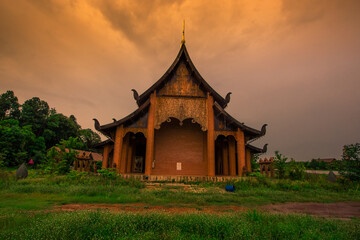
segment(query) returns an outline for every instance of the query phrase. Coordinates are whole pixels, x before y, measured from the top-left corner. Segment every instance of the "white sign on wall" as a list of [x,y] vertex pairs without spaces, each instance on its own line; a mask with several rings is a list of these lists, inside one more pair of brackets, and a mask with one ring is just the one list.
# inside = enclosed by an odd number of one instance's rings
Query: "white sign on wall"
[[182,167],[181,162],[177,162],[176,169],[177,170],[182,170]]

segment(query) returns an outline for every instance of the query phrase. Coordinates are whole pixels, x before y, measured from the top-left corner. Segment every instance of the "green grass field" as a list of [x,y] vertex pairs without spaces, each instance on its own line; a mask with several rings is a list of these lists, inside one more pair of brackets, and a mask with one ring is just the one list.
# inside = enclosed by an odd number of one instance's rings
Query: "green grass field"
[[[153,189],[148,189],[143,182],[134,180],[114,179],[75,173],[64,176],[38,176],[35,171],[30,171],[29,178],[17,181],[10,173],[1,173],[0,192],[0,239],[185,239],[360,239],[359,219],[354,219],[347,221],[319,218],[302,215],[278,215],[250,210],[243,213],[230,213],[219,216],[205,213],[188,214],[148,213],[112,213],[104,211],[92,212],[81,211],[75,212],[56,212],[50,211],[54,206],[71,203],[142,203],[151,205],[182,206],[191,206],[195,208],[213,205],[230,205],[252,207],[273,203],[294,202],[323,202],[360,201],[360,195],[356,188],[356,183],[347,185],[328,183],[323,176],[311,177],[303,181],[296,181],[259,178],[245,178],[241,180],[225,183],[190,183],[195,191],[187,191],[180,186],[163,185]],[[236,186],[236,192],[230,193],[223,190],[225,185],[230,183]]]

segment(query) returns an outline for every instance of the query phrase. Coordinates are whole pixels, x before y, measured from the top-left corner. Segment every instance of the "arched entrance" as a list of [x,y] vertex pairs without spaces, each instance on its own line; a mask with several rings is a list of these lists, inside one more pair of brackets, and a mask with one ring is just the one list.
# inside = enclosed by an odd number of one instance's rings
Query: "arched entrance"
[[155,136],[154,159],[152,171],[152,174],[157,175],[207,175],[207,159],[204,158],[204,154],[206,143],[206,132],[201,131],[201,126],[190,119],[186,119],[181,123],[178,119],[172,118],[161,124],[161,128],[159,130],[155,130]]
[[135,134],[132,132],[128,132],[124,138],[129,140],[123,142],[127,142],[127,150],[122,153],[127,155],[124,158],[126,162],[125,171],[125,173],[144,173],[145,167],[146,142],[146,139],[143,133],[139,132]]
[[224,135],[220,135],[216,138],[215,145],[215,175],[228,176],[233,176],[237,175],[237,164],[236,143],[235,139],[232,135],[225,137]]

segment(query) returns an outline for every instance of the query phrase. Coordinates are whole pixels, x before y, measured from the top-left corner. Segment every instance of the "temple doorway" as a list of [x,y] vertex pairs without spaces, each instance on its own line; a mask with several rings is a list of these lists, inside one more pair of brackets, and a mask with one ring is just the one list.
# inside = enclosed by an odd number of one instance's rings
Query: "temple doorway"
[[159,130],[155,130],[155,144],[154,159],[152,171],[152,174],[159,175],[207,175],[207,159],[204,158],[204,154],[206,143],[206,132],[202,132],[200,125],[191,119],[187,119],[182,122],[174,118],[172,118],[161,124],[161,128]]
[[135,134],[131,132],[127,134],[129,134],[129,147],[127,153],[126,173],[144,173],[145,169],[145,164],[146,144],[146,139],[143,133],[137,133]]
[[236,175],[237,167],[236,152],[236,148],[235,139],[233,136],[229,136],[225,137],[224,135],[220,135],[216,138],[215,145],[215,175],[226,176],[232,175]]

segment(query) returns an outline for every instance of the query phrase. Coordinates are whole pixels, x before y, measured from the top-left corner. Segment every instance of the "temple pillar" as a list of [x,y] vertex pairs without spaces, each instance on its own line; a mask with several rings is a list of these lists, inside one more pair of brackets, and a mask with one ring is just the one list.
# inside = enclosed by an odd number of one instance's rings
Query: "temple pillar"
[[127,134],[124,138],[124,142],[123,142],[121,154],[120,169],[120,173],[123,174],[124,174],[126,170],[127,154],[129,142],[129,138],[130,134]]
[[223,175],[229,175],[229,169],[228,152],[228,144],[226,140],[225,142],[225,138],[222,145],[222,151],[223,167]]
[[102,168],[106,168],[110,167],[108,165],[109,156],[110,148],[110,144],[109,146],[108,144],[104,146],[103,153],[103,157]]
[[238,174],[239,176],[243,176],[243,170],[245,166],[245,139],[244,132],[240,130],[240,128],[239,127],[236,133],[237,148],[238,160]]
[[236,176],[236,156],[235,145],[235,141],[233,137],[229,137],[229,157],[230,175],[232,176]]
[[127,154],[127,160],[126,169],[126,173],[131,173],[131,165],[132,161],[133,147],[134,144],[132,142],[134,141],[129,141],[128,149]]
[[150,96],[150,104],[148,117],[147,130],[146,152],[145,161],[145,175],[150,175],[151,173],[152,164],[154,153],[154,127],[155,119],[156,99],[156,91],[154,91]]
[[215,149],[214,128],[214,116],[213,103],[214,105],[213,97],[208,92],[207,94],[207,99],[206,103],[207,107],[208,121],[207,142],[207,147],[208,167],[208,176],[212,177],[215,176]]
[[123,143],[123,139],[124,131],[123,125],[121,125],[117,127],[115,137],[114,149],[113,160],[113,164],[116,164],[116,169],[120,170],[120,166],[121,152]]
[[251,171],[251,153],[249,149],[246,149],[246,169],[249,174]]

